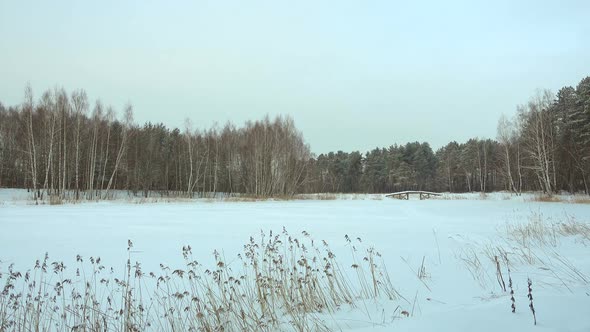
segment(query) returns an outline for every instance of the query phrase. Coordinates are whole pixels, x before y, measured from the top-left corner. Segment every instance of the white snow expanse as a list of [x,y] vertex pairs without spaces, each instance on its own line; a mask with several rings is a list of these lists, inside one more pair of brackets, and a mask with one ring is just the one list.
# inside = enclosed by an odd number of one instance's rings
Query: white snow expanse
[[[351,245],[345,241],[345,234],[354,239],[351,244],[364,248],[372,246],[382,255],[394,287],[406,299],[375,301],[365,301],[355,309],[343,307],[334,315],[325,318],[335,330],[374,331],[590,331],[590,240],[572,230],[572,235],[562,234],[563,224],[590,228],[590,204],[535,202],[505,194],[490,195],[486,200],[476,195],[462,195],[462,199],[396,200],[377,195],[359,196],[342,196],[335,200],[312,200],[237,202],[202,200],[137,204],[126,200],[73,204],[36,206],[25,200],[27,192],[16,190],[0,190],[0,272],[6,272],[8,265],[14,263],[14,270],[27,271],[48,252],[51,260],[62,260],[66,266],[75,265],[76,255],[100,257],[104,264],[122,272],[127,258],[127,240],[132,239],[134,244],[133,261],[141,261],[144,272],[159,270],[159,263],[181,268],[185,265],[180,248],[191,244],[193,256],[205,266],[214,265],[212,253],[216,249],[225,256],[227,264],[231,264],[251,237],[271,231],[280,233],[284,226],[292,235],[308,231],[316,241],[326,240],[345,268],[351,265]],[[486,253],[498,254],[498,246],[506,251],[511,262],[517,313],[511,313],[509,289],[503,292],[496,279],[496,266]],[[527,296],[527,278],[531,279],[538,324],[534,326]],[[508,228],[529,225],[528,233],[518,234]],[[500,258],[506,286],[509,282],[505,265]],[[535,238],[533,229],[544,231],[543,239]]]

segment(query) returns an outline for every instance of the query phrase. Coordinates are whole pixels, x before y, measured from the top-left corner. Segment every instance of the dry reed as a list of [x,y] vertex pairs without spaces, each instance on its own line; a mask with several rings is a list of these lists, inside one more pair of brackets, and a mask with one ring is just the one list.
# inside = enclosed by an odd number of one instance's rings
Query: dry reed
[[0,297],[0,330],[25,331],[65,330],[76,331],[140,331],[147,330],[222,331],[270,331],[283,330],[306,331],[326,331],[330,329],[324,314],[330,315],[346,307],[354,308],[366,299],[395,300],[399,295],[391,283],[380,254],[372,247],[365,250],[362,258],[350,269],[343,267],[325,241],[315,242],[307,232],[303,232],[301,240],[284,230],[280,234],[262,233],[257,241],[252,236],[237,259],[231,265],[220,252],[214,251],[215,265],[208,269],[195,260],[190,245],[181,248],[186,267],[174,269],[162,264],[158,273],[144,273],[140,263],[132,261],[133,243],[128,241],[128,255],[123,276],[118,276],[114,269],[105,267],[100,258],[91,257],[87,260],[77,255],[76,266],[70,267],[59,261],[50,262],[48,255],[24,273],[15,271],[12,264],[4,274],[0,265],[0,280],[4,285]]

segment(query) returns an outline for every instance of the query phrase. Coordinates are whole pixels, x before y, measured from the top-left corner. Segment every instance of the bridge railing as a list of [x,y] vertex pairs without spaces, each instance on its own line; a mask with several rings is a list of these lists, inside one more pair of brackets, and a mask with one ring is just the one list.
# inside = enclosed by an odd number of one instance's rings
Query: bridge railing
[[409,196],[412,195],[419,195],[420,199],[421,200],[429,198],[432,196],[442,196],[442,194],[440,193],[425,191],[403,191],[399,192],[391,193],[384,196],[389,197],[405,200],[409,200]]

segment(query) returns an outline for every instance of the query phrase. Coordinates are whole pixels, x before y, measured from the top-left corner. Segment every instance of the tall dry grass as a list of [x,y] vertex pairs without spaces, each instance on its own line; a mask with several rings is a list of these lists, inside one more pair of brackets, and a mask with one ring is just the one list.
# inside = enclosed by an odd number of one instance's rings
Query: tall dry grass
[[570,195],[563,196],[557,195],[551,195],[553,196],[545,195],[535,195],[527,199],[527,201],[540,202],[557,202],[577,204],[590,204],[590,196]]
[[379,253],[373,248],[353,251],[355,263],[350,267],[342,265],[325,241],[315,242],[306,231],[299,238],[283,230],[281,234],[261,233],[258,239],[252,237],[232,264],[218,251],[214,252],[214,266],[205,267],[194,258],[191,246],[183,246],[182,253],[185,263],[184,268],[174,268],[161,264],[158,272],[144,272],[140,263],[132,261],[133,243],[129,241],[125,271],[120,274],[105,266],[99,257],[77,257],[75,266],[66,266],[63,262],[50,260],[47,254],[29,270],[22,272],[15,271],[13,265],[9,265],[6,271],[0,272],[0,280],[4,286],[0,295],[0,331],[134,331],[157,330],[192,331],[326,331],[335,327],[325,319],[338,311],[357,307],[364,299],[395,300],[399,296],[392,284]]
[[[568,238],[572,238],[586,248],[590,239],[590,223],[580,221],[566,215],[563,219],[557,221],[549,219],[538,213],[533,213],[524,222],[513,222],[506,225],[504,229],[500,230],[497,236],[484,243],[467,244],[455,252],[455,256],[461,261],[472,276],[484,289],[496,283],[493,276],[499,276],[499,257],[504,263],[505,267],[513,272],[526,267],[535,267],[537,273],[546,273],[549,280],[554,280],[555,285],[561,286],[568,290],[571,284],[590,285],[590,271],[583,271],[569,258],[562,254],[561,249],[564,241]],[[501,292],[507,289],[502,287]]]

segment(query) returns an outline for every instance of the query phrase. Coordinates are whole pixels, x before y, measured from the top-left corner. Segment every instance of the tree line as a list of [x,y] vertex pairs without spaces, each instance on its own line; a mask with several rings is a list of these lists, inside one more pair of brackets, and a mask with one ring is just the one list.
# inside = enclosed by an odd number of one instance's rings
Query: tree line
[[340,151],[314,156],[290,117],[265,118],[247,122],[240,128],[231,123],[204,130],[196,130],[188,119],[182,129],[170,129],[162,124],[147,123],[143,125],[134,124],[132,105],[125,105],[119,119],[114,109],[99,100],[91,104],[84,89],[69,93],[62,89],[46,90],[36,101],[30,86],[26,87],[22,104],[8,107],[0,106],[0,187],[28,188],[37,200],[49,196],[65,199],[103,199],[112,197],[113,190],[125,190],[148,197],[153,194],[192,197],[239,194],[261,197],[290,196],[299,193],[345,192],[350,193],[378,193],[412,189],[457,192],[508,190],[516,194],[526,191],[541,191],[549,195],[561,191],[589,193],[590,157],[590,77],[586,77],[575,87],[564,87],[555,95],[548,91],[539,91],[526,103],[518,106],[515,115],[499,118],[496,139],[473,138],[463,143],[451,142],[434,152],[428,143],[413,142],[376,149],[364,153]]
[[194,130],[189,120],[182,131],[176,128],[171,130],[162,124],[147,123],[142,126],[134,125],[132,105],[124,106],[122,119],[116,118],[114,109],[98,101],[91,107],[86,93],[82,90],[69,93],[62,89],[47,90],[35,104],[31,88],[26,87],[23,105],[6,108],[0,105],[0,187],[29,188],[38,200],[50,195],[70,199],[93,199],[110,198],[114,189],[127,190],[148,197],[153,191],[165,195],[204,196],[219,193],[243,193],[265,197],[281,195],[292,195],[300,191],[306,180],[305,171],[311,155],[301,133],[297,131],[291,118],[278,117],[272,120],[267,117],[259,121],[248,122],[240,129],[229,123],[222,128],[214,128],[204,131]]
[[525,191],[541,191],[549,195],[562,191],[573,193],[582,192],[589,194],[590,156],[590,76],[580,81],[576,87],[567,86],[560,89],[555,96],[549,90],[539,91],[525,103],[516,107],[516,113],[511,116],[501,116],[498,122],[496,139],[473,138],[463,143],[451,142],[434,152],[428,143],[416,142],[375,149],[364,154],[357,151],[350,153],[339,151],[335,153],[322,154],[310,161],[311,179],[307,190],[313,192],[389,192],[412,189],[457,192],[486,192],[504,190],[519,194]]

